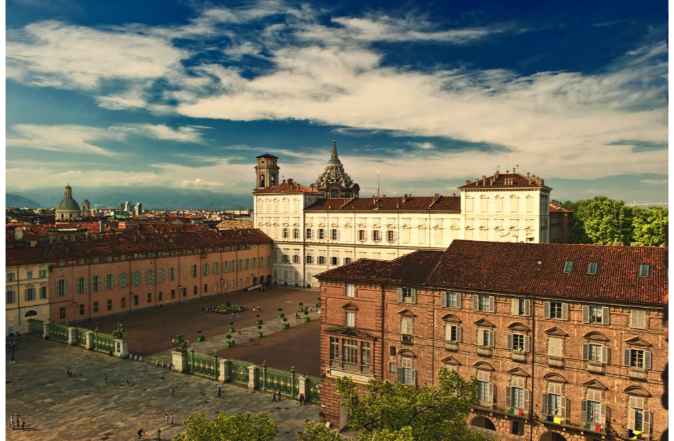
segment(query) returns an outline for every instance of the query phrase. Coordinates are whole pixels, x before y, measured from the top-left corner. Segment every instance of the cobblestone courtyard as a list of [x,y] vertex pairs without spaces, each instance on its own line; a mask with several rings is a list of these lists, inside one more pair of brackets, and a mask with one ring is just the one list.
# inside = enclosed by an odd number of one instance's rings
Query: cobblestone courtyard
[[[273,403],[269,394],[258,392],[252,393],[241,387],[225,384],[223,398],[217,398],[217,383],[203,378],[171,372],[145,363],[123,360],[30,336],[20,337],[16,363],[7,364],[7,415],[19,414],[26,420],[28,431],[6,430],[8,440],[72,441],[121,440],[134,440],[138,429],[143,428],[148,434],[146,438],[156,437],[157,429],[161,429],[162,439],[168,440],[181,430],[182,421],[193,412],[202,411],[212,415],[220,411],[234,413],[243,411],[268,412],[276,419],[279,427],[279,440],[294,440],[306,419],[318,420],[318,405],[299,406],[296,401],[288,400]],[[176,427],[167,426],[164,416],[166,412],[175,415]],[[65,375],[68,367],[77,374],[72,378]],[[175,387],[175,396],[171,396],[171,387]]]

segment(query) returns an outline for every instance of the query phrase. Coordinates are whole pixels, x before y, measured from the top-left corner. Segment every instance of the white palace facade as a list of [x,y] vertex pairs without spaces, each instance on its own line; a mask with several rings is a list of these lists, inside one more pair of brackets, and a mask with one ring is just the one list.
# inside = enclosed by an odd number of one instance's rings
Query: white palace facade
[[326,169],[312,186],[304,186],[291,179],[278,182],[278,158],[268,154],[257,156],[256,175],[257,186],[253,193],[254,205],[254,225],[274,240],[273,274],[274,283],[284,285],[318,287],[314,275],[361,258],[392,260],[416,250],[445,250],[454,239],[515,242],[549,243],[550,226],[549,215],[550,189],[540,177],[513,172],[499,173],[469,181],[459,188],[459,195],[359,197],[359,188],[345,172],[333,144],[332,156]]

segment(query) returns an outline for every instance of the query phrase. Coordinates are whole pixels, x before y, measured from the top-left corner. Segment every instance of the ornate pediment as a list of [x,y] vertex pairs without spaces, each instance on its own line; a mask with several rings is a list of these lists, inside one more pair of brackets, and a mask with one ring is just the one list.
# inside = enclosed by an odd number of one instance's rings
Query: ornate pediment
[[557,327],[553,327],[546,330],[545,331],[546,335],[552,336],[567,337],[568,333]]
[[609,389],[605,386],[599,381],[595,379],[590,380],[590,381],[583,383],[583,386],[587,388],[598,389],[603,390],[607,390]]
[[495,371],[495,369],[490,363],[483,361],[477,361],[477,362],[473,364],[473,367],[480,370]]
[[634,338],[627,339],[625,342],[630,345],[633,346],[649,347],[652,346],[650,343],[644,340],[640,337],[632,337]]
[[449,356],[444,358],[440,361],[444,364],[456,366],[460,366],[461,364],[457,359],[451,356]]
[[376,340],[376,337],[364,331],[354,328],[342,326],[334,326],[326,329],[326,333],[330,335],[344,336],[370,340]]
[[459,317],[455,315],[451,314],[447,314],[442,317],[442,320],[447,321],[445,322],[461,323],[461,321]]
[[407,349],[402,349],[399,351],[399,355],[406,357],[416,358],[416,355],[411,350]]
[[358,306],[355,304],[351,302],[345,304],[341,307],[345,310],[357,311],[358,310]]
[[600,332],[598,331],[591,331],[593,332],[586,333],[584,336],[585,339],[590,340],[604,342],[608,342],[609,338]]
[[529,332],[530,330],[531,329],[524,324],[520,322],[514,322],[508,326],[508,329],[512,330],[512,331]]
[[411,310],[407,309],[404,309],[400,311],[399,310],[398,314],[403,316],[412,317],[416,317],[416,313],[415,315]]
[[624,394],[635,396],[647,398],[652,396],[650,392],[641,386],[637,385],[632,385],[628,387],[624,390]]
[[561,375],[557,373],[547,373],[543,378],[547,381],[561,383],[567,383],[567,380]]
[[507,372],[510,374],[514,376],[519,376],[528,377],[530,376],[528,372],[524,371],[522,368],[518,367],[511,369]]
[[479,327],[490,327],[494,328],[496,327],[494,324],[483,318],[474,322],[475,325]]

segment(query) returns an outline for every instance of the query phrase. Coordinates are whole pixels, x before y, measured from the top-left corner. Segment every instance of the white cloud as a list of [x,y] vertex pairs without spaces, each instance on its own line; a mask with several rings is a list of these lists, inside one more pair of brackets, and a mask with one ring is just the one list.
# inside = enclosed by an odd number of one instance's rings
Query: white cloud
[[202,135],[198,127],[188,126],[173,128],[166,125],[159,124],[155,125],[149,124],[132,124],[113,128],[128,133],[156,139],[187,143],[199,143],[203,142]]

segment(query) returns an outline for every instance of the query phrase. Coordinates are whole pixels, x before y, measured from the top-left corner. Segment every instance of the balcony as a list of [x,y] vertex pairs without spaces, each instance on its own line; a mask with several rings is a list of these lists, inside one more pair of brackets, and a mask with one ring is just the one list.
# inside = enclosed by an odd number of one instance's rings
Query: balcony
[[478,346],[477,349],[477,354],[483,356],[487,356],[491,357],[493,354],[493,348],[490,346]]
[[332,359],[330,362],[330,367],[328,370],[327,375],[335,378],[348,377],[357,383],[367,384],[373,378],[373,373],[370,365],[365,365],[350,361],[339,359]]
[[454,351],[454,352],[458,351],[459,347],[458,342],[450,341],[445,341],[445,349],[450,351]]
[[402,334],[401,337],[401,342],[402,344],[411,345],[413,344],[413,335],[407,334]]
[[590,432],[597,433],[604,433],[606,432],[606,428],[605,424],[597,422],[591,421],[587,421],[583,423],[583,429]]
[[511,355],[511,359],[514,361],[519,362],[526,362],[527,360],[527,353],[522,351],[512,351]]
[[629,370],[628,374],[629,378],[637,380],[644,380],[644,382],[647,378],[647,371],[643,369],[632,367]]
[[521,408],[520,408],[511,407],[506,410],[506,414],[511,416],[520,417],[525,417],[528,413],[525,409]]

